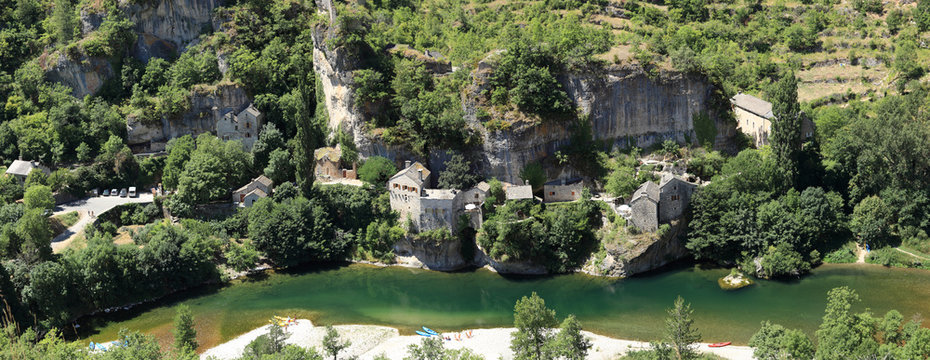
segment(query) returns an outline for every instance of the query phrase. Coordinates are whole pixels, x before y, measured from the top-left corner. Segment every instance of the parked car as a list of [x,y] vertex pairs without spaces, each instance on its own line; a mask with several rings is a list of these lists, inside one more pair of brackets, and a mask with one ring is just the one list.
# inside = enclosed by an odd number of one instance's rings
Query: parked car
[[136,187],[129,187],[128,194],[129,197],[135,197],[137,196],[137,192]]
[[115,189],[115,188],[110,191],[110,196],[117,196],[118,194],[118,189]]
[[110,190],[108,189],[104,189],[102,193],[102,196],[110,196]]
[[127,197],[128,191],[127,193],[127,189],[123,188],[124,189],[121,189],[119,193],[119,197]]
[[99,196],[99,190],[97,189],[93,189],[92,192],[93,196],[95,197]]

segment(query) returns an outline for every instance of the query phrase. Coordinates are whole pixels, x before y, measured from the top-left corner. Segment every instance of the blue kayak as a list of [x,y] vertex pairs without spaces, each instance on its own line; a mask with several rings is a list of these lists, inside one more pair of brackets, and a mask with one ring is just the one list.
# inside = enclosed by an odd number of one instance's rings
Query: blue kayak
[[426,337],[430,337],[433,335],[422,331],[416,331],[417,334]]
[[424,326],[421,328],[426,332],[432,335],[434,335],[438,336],[440,334],[436,332],[435,331]]

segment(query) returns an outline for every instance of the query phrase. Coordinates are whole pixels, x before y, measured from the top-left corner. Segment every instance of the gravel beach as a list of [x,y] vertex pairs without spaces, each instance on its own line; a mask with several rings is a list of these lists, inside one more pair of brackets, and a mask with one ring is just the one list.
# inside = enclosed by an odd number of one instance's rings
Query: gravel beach
[[[406,354],[408,345],[420,343],[422,337],[418,335],[410,336],[400,336],[398,330],[390,327],[369,325],[338,325],[334,327],[343,339],[348,339],[352,345],[344,351],[343,357],[357,356],[359,360],[370,360],[381,354],[392,360],[401,360]],[[453,340],[444,342],[445,348],[453,349],[468,348],[490,360],[498,359],[509,360],[513,358],[510,349],[510,334],[516,329],[510,328],[495,328],[491,329],[473,329],[471,338],[462,337],[461,341]],[[649,344],[645,342],[616,339],[587,332],[583,333],[591,339],[593,346],[587,359],[598,360],[613,359],[628,351],[648,348]],[[316,347],[319,351],[326,329],[321,326],[314,326],[311,321],[300,319],[287,328],[288,338],[285,343],[306,347]],[[268,331],[268,326],[263,326],[204,352],[200,358],[205,360],[211,357],[220,360],[236,359],[251,341]],[[708,348],[706,344],[701,344],[699,348],[702,352],[712,353],[728,359],[739,360],[752,360],[752,348],[745,346],[729,346],[721,348]],[[445,333],[453,339],[455,333]]]

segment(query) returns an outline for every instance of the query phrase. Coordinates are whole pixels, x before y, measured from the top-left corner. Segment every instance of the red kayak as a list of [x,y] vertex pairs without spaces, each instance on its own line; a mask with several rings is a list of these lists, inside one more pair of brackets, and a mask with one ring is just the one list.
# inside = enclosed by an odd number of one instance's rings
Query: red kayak
[[708,347],[715,348],[724,347],[732,344],[730,343],[732,342],[719,342],[721,343],[717,343],[709,344]]

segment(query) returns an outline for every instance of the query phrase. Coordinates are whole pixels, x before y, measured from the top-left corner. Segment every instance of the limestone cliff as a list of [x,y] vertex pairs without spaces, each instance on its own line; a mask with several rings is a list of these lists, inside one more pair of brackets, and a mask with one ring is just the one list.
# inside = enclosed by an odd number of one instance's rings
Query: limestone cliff
[[133,117],[127,118],[127,142],[136,151],[163,151],[168,140],[188,134],[196,135],[207,132],[216,133],[216,122],[229,112],[240,112],[250,104],[251,100],[243,88],[234,84],[221,84],[216,86],[206,87],[195,87],[192,91],[190,98],[190,109],[175,120],[164,117],[157,123],[144,123]]
[[156,0],[127,3],[120,7],[135,24],[135,30],[138,35],[136,43],[132,51],[133,56],[145,62],[152,57],[167,57],[183,52],[190,42],[196,39],[203,33],[213,31],[212,21],[214,9],[222,5],[223,0]]
[[[135,24],[137,39],[128,54],[144,62],[153,57],[169,58],[178,55],[204,32],[212,32],[214,9],[222,4],[222,0],[164,0],[129,2],[124,0],[118,8]],[[88,57],[83,54],[67,57],[59,53],[54,53],[51,60],[45,59],[43,67],[49,80],[61,83],[71,88],[74,96],[79,97],[95,94],[105,81],[116,75],[109,60],[104,58]],[[82,9],[80,13],[80,24],[81,34],[85,36],[98,29],[106,18],[106,13]]]
[[44,64],[40,65],[45,69],[48,80],[60,83],[72,89],[72,95],[79,98],[96,93],[103,85],[105,81],[114,76],[114,71],[112,66],[106,59],[94,57],[89,57],[82,54],[75,60],[70,59],[60,52],[56,52],[44,60]]
[[[718,132],[714,147],[723,148],[728,146],[729,138],[735,134],[735,125],[719,119],[713,105],[714,88],[704,77],[674,72],[662,72],[656,76],[650,76],[640,66],[611,66],[560,75],[559,80],[573,104],[590,126],[594,139],[619,148],[632,146],[647,147],[655,143],[670,139],[679,143],[696,142],[693,120],[696,115],[705,114],[713,118]],[[477,119],[470,119],[483,136],[482,155],[487,176],[511,182],[518,182],[520,170],[526,165],[551,156],[571,143],[573,133],[572,124],[564,121],[521,119],[507,119],[505,114],[504,122],[509,125],[501,130],[488,130],[478,124]],[[467,116],[474,116],[489,72],[494,68],[484,60],[473,73],[475,81],[463,97]],[[548,169],[558,171],[566,169]]]
[[[633,145],[643,147],[669,139],[682,143],[697,142],[692,119],[698,114],[705,114],[715,121],[717,132],[715,147],[724,148],[735,133],[735,125],[719,119],[714,106],[715,88],[702,76],[665,71],[653,77],[637,66],[615,66],[611,65],[560,75],[559,80],[573,104],[590,123],[595,139],[623,148]],[[570,121],[532,121],[525,119],[501,119],[509,125],[503,129],[489,130],[476,118],[489,73],[494,69],[493,61],[482,61],[472,73],[473,84],[462,93],[462,105],[467,122],[482,136],[482,144],[471,152],[479,161],[480,170],[484,175],[511,182],[519,182],[519,173],[526,164],[550,157],[570,144],[573,133]],[[329,119],[329,128],[333,133],[339,129],[353,135],[361,157],[380,155],[399,161],[412,157],[411,152],[402,146],[385,144],[367,124],[366,112],[358,107],[354,97],[352,73],[359,61],[344,47],[332,47],[332,40],[338,30],[325,23],[318,25],[314,33],[314,67],[320,79]],[[427,155],[431,168],[443,164],[433,159],[440,151]],[[567,171],[569,176],[575,175],[568,169],[546,169],[557,173]]]
[[418,239],[415,236],[411,237],[405,237],[394,245],[394,250],[396,255],[396,259],[399,264],[435,270],[448,271],[457,270],[468,266],[471,262],[466,260],[462,257],[461,242],[458,238],[448,241],[437,243],[433,241]]

